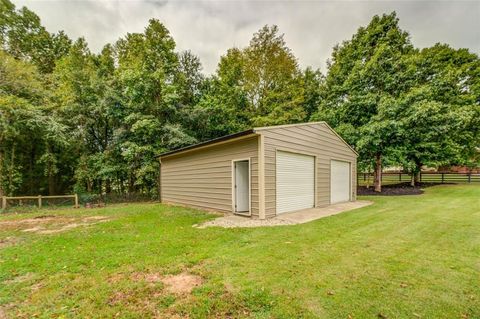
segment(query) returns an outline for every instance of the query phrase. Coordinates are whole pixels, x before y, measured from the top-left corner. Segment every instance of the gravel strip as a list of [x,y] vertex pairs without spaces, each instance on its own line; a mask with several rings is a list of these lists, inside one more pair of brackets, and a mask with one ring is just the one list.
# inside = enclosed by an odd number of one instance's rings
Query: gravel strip
[[215,227],[232,228],[245,227],[249,228],[254,227],[266,227],[288,225],[293,225],[297,223],[290,221],[277,218],[273,218],[262,220],[256,219],[252,219],[247,217],[233,216],[227,216],[223,217],[220,217],[210,221],[203,223],[199,225],[193,225],[197,228]]

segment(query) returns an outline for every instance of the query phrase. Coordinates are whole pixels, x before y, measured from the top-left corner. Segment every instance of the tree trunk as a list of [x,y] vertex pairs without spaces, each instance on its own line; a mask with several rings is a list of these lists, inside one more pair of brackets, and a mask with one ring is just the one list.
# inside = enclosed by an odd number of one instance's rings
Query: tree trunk
[[9,189],[8,191],[10,196],[14,195],[13,194],[13,177],[15,169],[15,144],[13,144],[11,149],[10,158],[9,178],[8,181]]
[[411,186],[413,187],[418,184],[420,183],[420,177],[422,164],[417,162],[416,165],[414,172],[412,172],[411,179]]
[[375,158],[374,178],[374,182],[375,192],[381,192],[381,187],[382,173],[382,169],[381,154],[377,154]]
[[4,191],[3,184],[3,162],[4,154],[2,149],[0,147],[0,197],[3,197],[5,193]]
[[49,155],[48,160],[47,168],[48,180],[48,191],[50,196],[55,195],[55,177],[53,171],[54,171],[52,162],[50,157],[52,153],[51,148],[47,141],[47,151]]
[[418,162],[417,161],[416,166],[415,183],[417,184],[421,182],[421,169],[423,165],[422,163]]
[[55,177],[49,167],[48,174],[48,183],[49,195],[55,195]]
[[135,186],[134,175],[132,174],[130,174],[128,184],[128,189],[127,198],[129,198],[135,191]]
[[90,193],[92,192],[92,181],[89,179],[87,179],[87,184],[86,182],[87,186],[87,192]]

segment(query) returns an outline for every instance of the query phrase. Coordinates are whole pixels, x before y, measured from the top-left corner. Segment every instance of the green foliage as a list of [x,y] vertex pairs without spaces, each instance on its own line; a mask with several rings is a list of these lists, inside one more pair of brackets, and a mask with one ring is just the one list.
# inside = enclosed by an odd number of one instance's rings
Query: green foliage
[[67,53],[71,43],[70,39],[62,31],[56,34],[49,34],[40,22],[40,18],[35,13],[24,7],[19,10],[15,10],[15,6],[8,0],[0,0],[0,44],[5,51],[17,58],[25,59],[30,61],[35,65],[41,73],[48,73],[52,72],[55,66],[55,61]]
[[[250,127],[303,122],[307,115],[304,109],[304,93],[303,78],[296,59],[280,34],[277,26],[265,26],[255,34],[247,47],[243,49],[234,48],[229,50],[221,59],[216,73],[212,79],[210,85],[196,109],[195,115],[205,128],[205,138],[215,137],[239,131]],[[315,81],[314,77],[310,77],[309,81]]]
[[229,49],[220,59],[216,73],[205,77],[199,58],[189,51],[176,52],[174,39],[160,21],[152,19],[142,33],[130,33],[112,44],[107,44],[99,54],[91,53],[83,37],[72,42],[62,31],[55,34],[47,32],[37,15],[26,8],[17,9],[9,0],[0,0],[0,194],[35,194],[79,192],[156,196],[158,169],[157,154],[169,150],[254,127],[302,122],[310,120],[325,120],[359,151],[359,170],[372,170],[378,163],[400,165],[414,172],[422,165],[438,166],[452,164],[479,165],[480,131],[480,69],[478,56],[465,49],[455,50],[442,43],[419,51],[412,47],[408,33],[400,29],[395,13],[374,17],[366,27],[361,27],[353,37],[334,48],[326,77],[312,68],[301,69],[277,26],[264,26],[254,34],[247,47]]
[[376,167],[375,158],[380,158],[383,165],[399,165],[413,172],[419,171],[422,165],[436,166],[467,163],[475,157],[480,141],[478,118],[480,103],[479,87],[480,83],[480,61],[477,55],[470,53],[466,49],[455,50],[440,44],[419,51],[412,47],[408,34],[400,29],[396,13],[387,15],[375,16],[367,27],[361,27],[351,39],[334,48],[325,84],[321,89],[321,100],[317,111],[311,119],[328,121],[350,143],[354,145],[360,154],[359,168],[369,170]]

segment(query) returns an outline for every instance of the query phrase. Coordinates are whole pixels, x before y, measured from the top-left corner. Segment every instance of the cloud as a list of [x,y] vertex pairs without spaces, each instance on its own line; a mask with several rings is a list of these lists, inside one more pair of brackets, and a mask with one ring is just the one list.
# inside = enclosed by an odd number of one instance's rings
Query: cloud
[[142,32],[150,18],[156,18],[163,22],[173,35],[179,51],[189,49],[201,58],[206,73],[213,73],[221,56],[232,46],[243,47],[247,45],[253,33],[266,24],[277,24],[285,36],[285,40],[298,59],[302,67],[311,66],[320,68],[325,71],[326,61],[330,56],[334,45],[350,38],[359,26],[366,25],[374,14],[397,12],[401,27],[410,33],[414,45],[420,48],[430,46],[438,42],[447,43],[456,48],[468,48],[473,52],[480,53],[480,1],[383,1],[379,2],[327,1],[161,1],[146,0],[130,1],[111,0],[107,1],[67,0],[60,1],[30,0],[13,1],[18,7],[27,6],[41,17],[43,23],[51,33],[62,29],[72,38],[85,37],[92,51],[99,52],[106,43],[112,43],[129,32]]

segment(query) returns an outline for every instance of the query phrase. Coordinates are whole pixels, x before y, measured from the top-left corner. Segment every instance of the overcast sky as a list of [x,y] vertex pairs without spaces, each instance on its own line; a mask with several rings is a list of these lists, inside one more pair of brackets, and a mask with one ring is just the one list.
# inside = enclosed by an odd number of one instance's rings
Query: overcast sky
[[414,45],[421,48],[440,42],[447,43],[456,48],[469,48],[472,52],[480,53],[480,1],[299,1],[164,1],[142,0],[133,1],[121,0],[96,1],[76,0],[51,1],[39,0],[13,0],[17,7],[26,6],[38,14],[49,32],[63,30],[72,38],[85,37],[92,51],[97,52],[107,43],[112,43],[129,32],[142,32],[150,18],[157,18],[167,26],[176,42],[178,51],[189,49],[201,58],[205,73],[210,73],[215,70],[220,57],[232,46],[243,47],[247,45],[253,33],[266,24],[277,24],[284,35],[287,44],[293,51],[302,67],[310,66],[319,67],[325,72],[326,59],[330,58],[332,47],[337,43],[350,38],[359,26],[366,25],[373,15],[396,11],[402,28],[410,33]]

